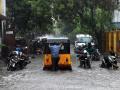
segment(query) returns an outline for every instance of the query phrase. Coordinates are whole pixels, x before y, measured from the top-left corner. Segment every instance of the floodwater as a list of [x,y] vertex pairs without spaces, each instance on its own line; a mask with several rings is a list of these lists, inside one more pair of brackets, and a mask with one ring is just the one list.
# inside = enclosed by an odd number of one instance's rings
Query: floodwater
[[[0,90],[120,90],[120,69],[116,70],[109,70],[102,68],[99,67],[100,61],[93,61],[92,64],[92,69],[86,69],[80,68],[78,67],[79,63],[80,62],[76,62],[74,55],[72,55],[72,67],[73,71],[59,71],[55,72],[49,71],[43,71],[42,68],[43,68],[42,63],[42,56],[40,56],[36,58],[31,60],[32,61],[25,69],[17,71],[12,72],[6,70],[6,65],[3,65],[1,62],[0,69]],[[119,65],[120,67],[120,64]]]

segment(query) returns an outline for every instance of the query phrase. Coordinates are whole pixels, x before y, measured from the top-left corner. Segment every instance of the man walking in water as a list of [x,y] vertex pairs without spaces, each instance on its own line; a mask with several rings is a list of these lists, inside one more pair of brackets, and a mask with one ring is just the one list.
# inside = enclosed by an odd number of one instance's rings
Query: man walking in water
[[60,44],[60,45],[54,42],[53,45],[50,45],[49,43],[50,52],[51,50],[52,60],[52,69],[53,71],[57,71],[58,69],[59,56],[59,52],[61,48],[62,44]]

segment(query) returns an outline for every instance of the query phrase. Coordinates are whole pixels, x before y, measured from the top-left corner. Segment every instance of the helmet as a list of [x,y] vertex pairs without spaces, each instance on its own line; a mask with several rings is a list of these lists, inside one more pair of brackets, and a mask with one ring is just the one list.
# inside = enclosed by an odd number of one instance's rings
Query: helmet
[[87,53],[87,50],[82,51],[85,53]]

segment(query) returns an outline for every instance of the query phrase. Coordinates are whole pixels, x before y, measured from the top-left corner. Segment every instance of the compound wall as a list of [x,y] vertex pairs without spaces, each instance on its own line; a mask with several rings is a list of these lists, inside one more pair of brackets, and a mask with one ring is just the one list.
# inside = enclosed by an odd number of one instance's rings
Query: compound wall
[[111,48],[113,48],[113,49],[116,53],[120,54],[120,31],[111,31],[109,32],[105,32],[104,34],[104,38],[103,36],[104,40],[104,43],[103,48],[104,46],[104,51],[107,52],[111,51]]

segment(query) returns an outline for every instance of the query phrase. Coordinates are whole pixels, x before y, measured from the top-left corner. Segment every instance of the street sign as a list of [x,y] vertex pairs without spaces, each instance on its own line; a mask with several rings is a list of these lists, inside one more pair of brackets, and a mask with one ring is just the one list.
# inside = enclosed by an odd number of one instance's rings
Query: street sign
[[6,34],[13,34],[13,31],[6,31]]

